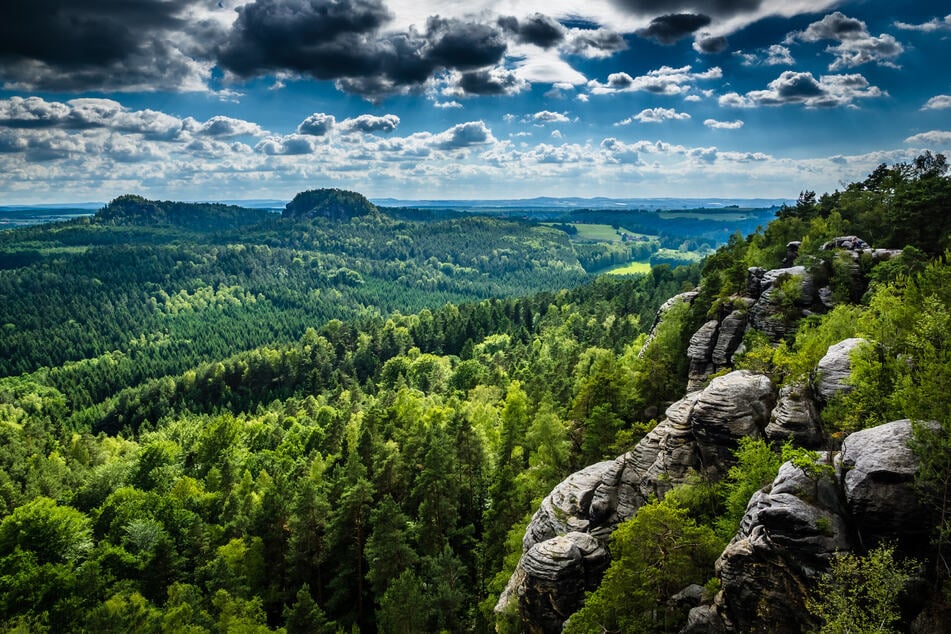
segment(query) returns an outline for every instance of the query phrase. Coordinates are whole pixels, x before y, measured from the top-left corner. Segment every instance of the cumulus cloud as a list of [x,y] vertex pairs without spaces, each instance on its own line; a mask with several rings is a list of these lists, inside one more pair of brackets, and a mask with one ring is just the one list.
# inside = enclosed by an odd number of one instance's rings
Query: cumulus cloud
[[339,126],[342,131],[347,132],[353,132],[374,133],[376,132],[389,133],[394,131],[400,123],[400,117],[394,114],[388,114],[380,116],[368,114],[365,114],[352,118],[345,119]]
[[899,21],[894,22],[896,27],[903,30],[919,31],[928,33],[942,31],[951,31],[951,13],[943,18],[934,18],[927,22],[916,24],[912,24]]
[[951,108],[951,95],[936,95],[928,100],[928,102],[920,109],[925,110],[935,109],[934,110]]
[[313,135],[292,134],[284,136],[271,136],[261,140],[255,147],[255,150],[267,155],[301,155],[314,153],[315,148],[314,139]]
[[619,92],[629,92],[644,91],[656,94],[677,95],[688,91],[699,81],[722,78],[722,70],[718,67],[713,67],[705,71],[694,73],[689,65],[679,68],[674,68],[666,66],[650,71],[646,74],[635,78],[624,72],[609,74],[606,84],[593,79],[588,84],[589,91],[593,94],[609,94]]
[[491,132],[484,122],[480,120],[456,125],[433,137],[432,144],[434,148],[448,151],[461,150],[484,145],[494,142],[495,140]]
[[939,146],[946,147],[951,146],[951,131],[932,130],[911,136],[905,139],[905,142],[911,144],[926,145],[935,147]]
[[336,118],[332,115],[321,113],[314,113],[302,121],[296,129],[299,134],[316,136],[318,137],[327,135],[336,125]]
[[726,36],[714,36],[706,33],[702,33],[694,40],[693,49],[700,53],[709,54],[719,53],[725,50],[729,44]]
[[664,45],[671,45],[683,38],[710,24],[711,18],[707,15],[692,13],[677,13],[664,15],[654,18],[647,27],[636,31],[637,35]]
[[564,113],[554,112],[545,110],[537,112],[526,118],[526,119],[538,124],[557,123],[565,123],[569,122],[569,118]]
[[785,71],[764,90],[750,91],[744,95],[734,92],[727,93],[719,98],[719,105],[726,107],[750,108],[764,106],[777,106],[793,104],[800,104],[810,108],[824,108],[854,105],[855,99],[873,98],[882,96],[886,94],[877,87],[871,86],[865,77],[860,74],[836,75],[821,76],[818,80],[809,72]]
[[568,55],[575,55],[590,59],[598,59],[610,57],[618,52],[626,49],[627,45],[622,35],[614,31],[604,28],[590,29],[572,28],[568,30],[566,38],[561,50]]
[[39,97],[12,97],[0,101],[0,127],[17,128],[55,128],[71,130],[102,128],[128,133],[139,134],[148,139],[168,139],[178,136],[187,125],[185,121],[167,114],[149,109],[141,110],[132,110],[113,100],[96,98],[81,98],[62,102],[46,101]]
[[245,135],[260,136],[266,133],[258,124],[240,119],[220,115],[216,115],[194,128],[193,132],[200,135],[204,135],[218,138],[240,136]]
[[528,88],[528,82],[520,77],[513,71],[499,67],[486,70],[480,70],[461,73],[457,72],[449,73],[444,80],[446,85],[441,91],[444,96],[463,97],[478,95],[509,95],[516,94]]
[[614,124],[618,126],[623,125],[628,125],[636,121],[642,123],[659,123],[669,120],[683,120],[690,119],[692,116],[684,112],[678,112],[674,109],[658,107],[645,109],[634,115]]
[[871,35],[868,31],[865,22],[845,15],[836,11],[811,24],[804,30],[787,34],[786,43],[790,44],[799,41],[806,42],[835,41],[839,44],[829,46],[826,50],[834,55],[835,59],[829,66],[829,70],[839,70],[873,62],[883,66],[899,68],[893,60],[903,53],[904,48],[892,35],[882,34],[877,37]]
[[728,121],[721,121],[710,118],[703,121],[704,125],[713,129],[725,129],[734,130],[743,127],[744,121],[740,120]]

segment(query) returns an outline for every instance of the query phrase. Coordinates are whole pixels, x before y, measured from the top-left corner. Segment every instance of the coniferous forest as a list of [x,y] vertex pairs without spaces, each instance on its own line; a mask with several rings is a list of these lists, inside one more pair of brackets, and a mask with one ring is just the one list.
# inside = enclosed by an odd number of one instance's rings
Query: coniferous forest
[[[691,337],[713,314],[736,309],[752,268],[801,266],[829,290],[828,301],[803,313],[797,284],[776,282],[776,331],[748,330],[729,367],[761,373],[778,389],[804,379],[834,342],[860,335],[872,343],[854,354],[848,390],[822,409],[822,448],[835,452],[844,435],[896,419],[938,422],[916,426],[913,449],[921,465],[915,488],[931,512],[927,549],[911,560],[895,544],[842,556],[805,592],[817,631],[908,631],[924,611],[936,622],[951,609],[951,475],[951,179],[944,156],[926,154],[911,163],[881,166],[864,180],[823,195],[807,192],[753,234],[737,234],[699,265],[657,265],[641,276],[596,276],[592,246],[575,243],[567,230],[531,221],[469,215],[421,219],[377,208],[356,194],[334,190],[300,194],[282,214],[121,196],[90,218],[0,232],[0,621],[8,631],[265,632],[441,632],[542,631],[495,606],[521,556],[525,529],[542,500],[571,473],[631,450],[687,391]],[[713,597],[719,585],[715,561],[737,532],[752,494],[771,483],[785,460],[823,477],[815,455],[800,446],[741,441],[724,478],[697,477],[646,504],[610,537],[611,563],[565,631],[680,631],[688,610],[669,599],[693,583]],[[893,255],[885,260],[821,248],[838,237],[855,235]],[[658,321],[654,316],[669,297],[697,289],[693,302],[669,303]],[[835,629],[843,613],[853,625],[874,614],[868,630]],[[845,587],[862,592],[834,603]],[[924,598],[914,609],[906,599],[911,591]]]

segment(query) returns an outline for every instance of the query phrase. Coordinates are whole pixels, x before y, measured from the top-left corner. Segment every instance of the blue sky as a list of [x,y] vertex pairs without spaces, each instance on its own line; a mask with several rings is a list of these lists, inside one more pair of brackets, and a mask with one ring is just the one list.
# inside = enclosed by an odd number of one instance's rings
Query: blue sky
[[300,190],[332,186],[356,190],[373,197],[466,199],[550,196],[796,197],[802,189],[828,191],[869,174],[877,164],[907,161],[923,151],[951,152],[951,16],[946,3],[837,2],[829,0],[533,0],[137,0],[33,0],[4,6],[0,20],[0,204],[105,201],[126,192],[155,198],[193,200],[291,197]]

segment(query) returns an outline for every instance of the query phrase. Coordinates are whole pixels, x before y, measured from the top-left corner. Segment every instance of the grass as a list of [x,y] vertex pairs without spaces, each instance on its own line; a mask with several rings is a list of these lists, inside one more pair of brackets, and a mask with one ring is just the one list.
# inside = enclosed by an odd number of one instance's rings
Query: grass
[[645,274],[651,272],[651,264],[646,261],[642,262],[633,262],[615,267],[604,272],[607,274],[616,275],[624,275]]
[[[571,226],[577,228],[577,234],[571,236],[572,240],[577,241],[600,242],[621,242],[622,239],[615,228],[610,225],[602,224],[573,223]],[[633,233],[624,229],[619,230],[631,238],[637,238],[641,237],[654,238],[655,236]],[[550,226],[557,225],[561,223],[541,223]]]

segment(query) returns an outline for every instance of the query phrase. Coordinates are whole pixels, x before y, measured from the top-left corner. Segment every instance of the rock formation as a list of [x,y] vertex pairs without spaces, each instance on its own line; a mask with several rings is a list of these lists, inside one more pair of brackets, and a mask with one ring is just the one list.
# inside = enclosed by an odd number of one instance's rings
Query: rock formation
[[[592,546],[592,539],[605,548],[610,534],[623,521],[631,517],[653,495],[660,497],[675,486],[686,482],[692,474],[701,472],[716,480],[734,463],[732,453],[742,436],[763,435],[775,397],[773,386],[766,377],[745,371],[736,371],[712,380],[706,389],[688,395],[668,408],[664,419],[629,452],[612,461],[599,462],[568,477],[546,497],[527,528],[523,541],[523,555],[496,607],[496,612],[505,613],[515,602],[525,622],[533,632],[560,632],[564,620],[580,607],[583,594],[578,592],[578,579],[600,574],[602,561],[598,550]],[[576,550],[585,556],[565,555]]]
[[817,395],[825,402],[829,402],[836,394],[851,391],[852,387],[847,384],[847,380],[851,372],[851,353],[863,344],[868,343],[864,338],[851,338],[842,341],[830,347],[827,352],[818,363],[815,382]]
[[903,556],[919,554],[933,521],[915,493],[912,482],[919,463],[907,445],[912,432],[911,421],[901,420],[851,434],[845,440],[841,451],[831,463],[829,454],[821,454],[818,468],[807,473],[789,463],[783,465],[773,483],[753,496],[736,536],[717,561],[716,570],[722,587],[713,604],[694,608],[684,632],[756,631],[799,632],[814,627],[805,604],[810,588],[837,552],[864,551],[883,541],[896,542]]

